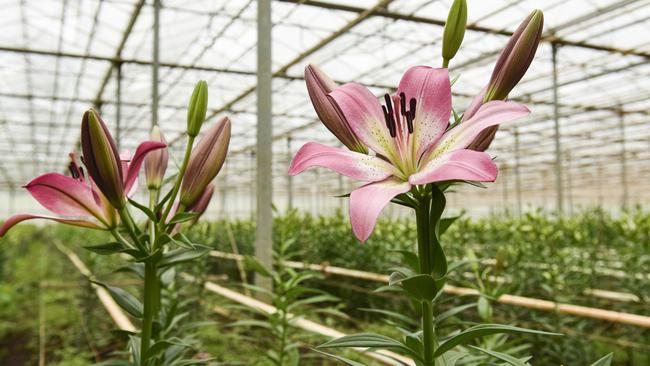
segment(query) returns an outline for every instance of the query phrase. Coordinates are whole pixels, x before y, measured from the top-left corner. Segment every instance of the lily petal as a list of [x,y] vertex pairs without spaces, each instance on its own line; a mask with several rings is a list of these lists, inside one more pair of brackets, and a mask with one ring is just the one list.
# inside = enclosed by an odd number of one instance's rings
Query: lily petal
[[526,116],[530,113],[529,109],[523,105],[514,102],[496,101],[492,101],[483,104],[471,118],[461,123],[445,133],[432,151],[433,158],[438,157],[447,152],[459,149],[464,149],[471,144],[478,135],[484,130],[489,127],[512,121]]
[[397,195],[408,192],[411,188],[411,184],[392,178],[368,184],[361,187],[351,192],[349,209],[352,228],[355,235],[361,242],[365,242],[373,231],[378,217],[382,209]]
[[419,157],[441,137],[448,126],[451,113],[451,87],[447,68],[433,68],[425,66],[415,66],[406,71],[401,80],[397,92],[397,96],[404,92],[406,105],[408,108],[411,98],[415,98],[416,104],[415,116],[413,124],[413,131],[416,157]]
[[409,176],[409,182],[414,185],[453,180],[463,180],[485,182],[491,182],[496,179],[498,172],[498,168],[487,153],[465,149],[461,149],[445,154],[438,158],[430,161],[417,173]]
[[386,179],[395,173],[395,168],[389,163],[377,157],[354,152],[347,149],[330,147],[314,142],[308,142],[299,149],[291,163],[289,170],[290,175],[296,175],[313,166],[319,166],[327,168],[354,179],[367,182],[374,182]]
[[135,154],[131,160],[129,165],[127,174],[125,176],[124,186],[125,188],[125,192],[129,193],[134,185],[139,174],[140,169],[146,155],[150,152],[159,149],[164,148],[168,145],[158,141],[145,141],[138,146]]
[[94,198],[92,191],[89,186],[71,177],[56,173],[47,173],[36,178],[29,182],[25,187],[36,200],[47,209],[57,214],[65,216],[93,216],[99,218],[103,216],[100,208]]
[[462,120],[465,121],[473,117],[478,110],[484,103],[484,99],[487,92],[487,85],[473,98],[470,104],[464,112]]
[[393,157],[396,153],[396,145],[386,125],[382,108],[376,96],[371,92],[366,87],[356,83],[347,83],[333,90],[328,96],[333,99],[352,129],[357,138],[374,151],[379,154],[388,157]]
[[77,226],[95,229],[106,229],[105,227],[97,223],[85,220],[67,219],[60,218],[56,217],[39,215],[23,214],[18,214],[12,216],[5,221],[0,229],[0,237],[3,237],[12,227],[21,222],[26,220],[35,219],[44,219],[56,221],[60,223]]

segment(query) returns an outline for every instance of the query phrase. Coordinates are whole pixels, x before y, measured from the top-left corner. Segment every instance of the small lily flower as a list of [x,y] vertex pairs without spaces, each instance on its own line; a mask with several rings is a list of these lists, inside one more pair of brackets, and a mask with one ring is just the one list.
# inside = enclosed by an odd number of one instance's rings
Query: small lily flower
[[307,143],[298,151],[289,168],[289,175],[297,175],[309,167],[318,166],[325,167],[351,178],[369,183],[353,191],[350,196],[350,217],[353,230],[357,238],[363,242],[367,240],[383,207],[396,196],[410,191],[413,186],[443,181],[462,180],[487,182],[496,180],[498,169],[488,154],[465,149],[484,128],[526,116],[530,112],[525,106],[512,102],[496,101],[483,104],[473,117],[448,130],[451,111],[451,89],[448,70],[418,66],[409,69],[402,78],[395,96],[385,95],[383,107],[367,87],[354,83],[346,84],[333,90],[329,96],[338,106],[358,138],[376,154],[367,155],[339,148],[329,147],[313,142]]
[[71,161],[69,168],[71,177],[56,173],[48,173],[35,178],[25,186],[30,193],[42,206],[61,217],[25,214],[18,214],[9,218],[0,229],[0,237],[4,236],[9,229],[20,222],[31,219],[47,219],[70,225],[96,229],[110,230],[118,224],[114,209],[108,202],[100,191],[94,189],[91,178],[87,182],[83,171],[76,163],[75,155],[70,153]]
[[366,146],[357,138],[345,117],[334,102],[328,98],[328,94],[338,86],[331,78],[315,65],[310,64],[306,66],[304,74],[308,92],[310,98],[318,116],[323,123],[348,149],[365,154],[369,151]]
[[204,137],[200,140],[192,152],[190,158],[180,190],[180,203],[186,208],[192,207],[197,201],[205,190],[209,183],[213,180],[220,170],[226,157],[230,138],[231,125],[230,118],[224,117],[208,130]]
[[140,144],[130,162],[124,165],[117,151],[117,147],[113,138],[102,120],[95,110],[91,109],[84,113],[81,129],[81,145],[83,152],[83,161],[92,180],[114,208],[121,209],[125,206],[127,193],[131,193],[138,176],[140,168],[147,154],[153,150],[165,148],[166,144],[155,141],[147,141]]
[[[156,190],[160,189],[168,164],[168,150],[166,147],[152,152],[145,158],[145,172],[148,189],[152,190]],[[166,141],[158,126],[153,126],[150,137],[152,141],[157,141],[166,144]]]

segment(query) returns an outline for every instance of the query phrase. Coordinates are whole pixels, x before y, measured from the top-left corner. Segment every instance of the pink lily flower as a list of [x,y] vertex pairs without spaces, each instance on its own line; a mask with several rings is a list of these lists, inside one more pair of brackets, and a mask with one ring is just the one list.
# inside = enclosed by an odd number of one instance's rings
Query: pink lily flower
[[29,192],[42,206],[61,217],[26,214],[18,214],[8,218],[0,229],[0,237],[4,236],[10,228],[23,221],[31,219],[45,219],[75,226],[97,229],[109,230],[117,226],[117,218],[115,211],[101,191],[97,189],[91,179],[86,180],[83,170],[77,165],[75,154],[70,154],[71,162],[69,168],[72,177],[57,173],[47,173],[36,178],[29,182],[25,187]]
[[328,147],[315,142],[308,142],[298,151],[289,168],[289,175],[295,175],[313,166],[325,167],[351,178],[368,183],[353,191],[350,196],[350,217],[353,230],[358,240],[365,242],[372,232],[382,208],[398,195],[409,192],[414,186],[437,182],[459,180],[487,182],[496,180],[498,168],[487,153],[465,149],[484,128],[526,116],[530,112],[525,106],[512,102],[494,101],[483,104],[472,117],[448,130],[451,111],[451,87],[447,69],[439,69],[423,66],[409,68],[402,78],[395,96],[385,95],[385,105],[381,105],[376,97],[364,86],[354,83],[344,84],[328,94],[349,122],[354,133],[375,155],[368,155],[340,148]]

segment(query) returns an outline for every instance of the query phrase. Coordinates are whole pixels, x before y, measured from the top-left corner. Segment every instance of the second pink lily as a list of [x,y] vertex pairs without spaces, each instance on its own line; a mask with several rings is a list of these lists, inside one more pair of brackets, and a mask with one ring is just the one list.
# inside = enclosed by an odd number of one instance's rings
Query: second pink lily
[[495,181],[499,169],[487,153],[466,149],[476,136],[486,128],[526,116],[530,111],[524,106],[515,102],[494,101],[483,104],[472,117],[448,130],[451,111],[451,89],[448,70],[416,65],[404,73],[395,96],[384,95],[384,105],[365,87],[356,83],[349,83],[336,88],[328,94],[339,110],[358,139],[376,154],[368,155],[341,148],[328,147],[315,142],[309,142],[298,151],[289,168],[289,175],[296,175],[313,166],[325,167],[351,178],[368,183],[353,191],[350,196],[350,217],[353,230],[359,240],[366,241],[372,232],[381,210],[396,196],[410,191],[414,186],[437,182],[459,180],[486,182]]

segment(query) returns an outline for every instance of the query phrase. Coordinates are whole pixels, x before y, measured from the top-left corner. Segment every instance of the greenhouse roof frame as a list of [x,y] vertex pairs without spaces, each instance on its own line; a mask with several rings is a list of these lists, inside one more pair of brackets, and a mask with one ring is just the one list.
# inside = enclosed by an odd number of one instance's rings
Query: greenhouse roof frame
[[[650,38],[624,36],[634,30],[650,28],[650,3],[645,0],[568,0],[547,2],[543,7],[548,25],[535,64],[511,97],[532,106],[535,113],[523,122],[503,127],[491,151],[505,168],[501,180],[516,179],[519,185],[547,198],[583,186],[584,203],[597,202],[596,185],[624,185],[620,197],[610,202],[648,202],[647,184],[641,179],[650,173],[650,89],[644,87],[649,80]],[[136,142],[145,138],[150,123],[133,124],[151,115],[151,70],[156,63],[152,46],[153,0],[98,0],[84,4],[70,0],[36,7],[28,0],[4,1],[10,15],[0,44],[5,82],[0,92],[0,151],[9,156],[0,163],[0,188],[11,193],[39,172],[64,170],[67,149],[74,149],[78,135],[75,119],[89,104],[101,109],[109,125],[120,124],[121,146],[133,149]],[[379,92],[393,89],[402,70],[416,63],[438,64],[441,30],[450,0],[360,0],[347,2],[315,0],[273,0],[274,155],[273,180],[284,182],[289,158],[304,141],[316,135],[319,141],[338,144],[319,123],[308,103],[301,70],[307,61],[317,62],[340,83],[357,80]],[[176,0],[162,1],[161,18],[160,100],[161,125],[177,152],[186,100],[195,79],[206,78],[212,86],[209,117],[231,114],[236,124],[229,162],[220,181],[222,195],[255,185],[250,156],[254,154],[255,88],[254,43],[255,2],[204,1],[191,4]],[[518,22],[539,3],[527,0],[488,5],[469,0],[470,15],[464,55],[450,65],[452,74],[459,70],[463,76],[454,92],[457,107],[465,105],[488,78],[492,62]],[[274,189],[277,197],[311,194],[314,174],[330,185],[322,192],[332,195],[348,189],[334,174],[312,171]],[[552,47],[558,47],[558,113],[554,118],[550,58]],[[37,41],[34,34],[45,29],[52,33],[46,37],[57,42]],[[556,122],[561,134],[553,148],[553,127]],[[489,194],[474,190],[470,196],[484,200]],[[558,182],[543,178],[550,173],[560,177]],[[382,55],[370,59],[369,50],[378,50]],[[363,70],[352,65],[366,63]],[[239,50],[239,57],[227,57]],[[52,93],[36,92],[48,88]],[[633,163],[639,169],[627,169]]]

